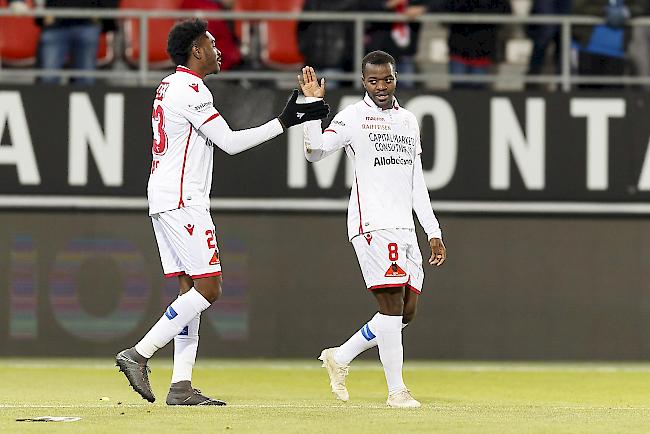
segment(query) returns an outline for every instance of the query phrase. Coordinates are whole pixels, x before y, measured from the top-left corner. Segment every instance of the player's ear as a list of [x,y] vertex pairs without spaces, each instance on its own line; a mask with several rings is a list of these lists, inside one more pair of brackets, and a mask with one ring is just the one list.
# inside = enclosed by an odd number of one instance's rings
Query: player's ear
[[193,44],[191,47],[191,50],[192,56],[198,60],[200,60],[202,56],[201,53],[199,46],[197,44]]

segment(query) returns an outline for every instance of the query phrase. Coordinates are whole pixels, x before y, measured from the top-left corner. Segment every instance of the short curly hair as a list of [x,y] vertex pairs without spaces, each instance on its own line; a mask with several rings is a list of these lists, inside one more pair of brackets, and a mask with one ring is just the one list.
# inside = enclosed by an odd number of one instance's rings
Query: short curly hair
[[380,50],[376,50],[366,54],[362,60],[362,73],[365,73],[365,68],[367,64],[379,65],[388,64],[392,64],[395,69],[396,64],[395,60],[393,56],[385,52]]
[[183,65],[187,62],[192,46],[199,37],[205,34],[207,30],[207,22],[199,19],[193,19],[177,22],[169,32],[167,46],[167,52],[175,65]]

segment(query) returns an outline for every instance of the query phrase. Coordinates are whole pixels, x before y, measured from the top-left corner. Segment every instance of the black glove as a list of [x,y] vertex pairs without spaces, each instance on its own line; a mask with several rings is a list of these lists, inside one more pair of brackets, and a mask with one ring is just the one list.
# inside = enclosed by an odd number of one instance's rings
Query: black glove
[[308,121],[321,119],[327,117],[329,113],[329,105],[320,100],[315,102],[297,104],[298,90],[294,89],[292,94],[282,112],[278,117],[278,119],[285,130],[291,127],[302,123]]

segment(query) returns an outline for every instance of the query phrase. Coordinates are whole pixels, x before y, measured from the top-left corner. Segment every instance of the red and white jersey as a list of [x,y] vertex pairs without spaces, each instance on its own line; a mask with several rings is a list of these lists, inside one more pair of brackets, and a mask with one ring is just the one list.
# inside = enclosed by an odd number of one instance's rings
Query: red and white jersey
[[189,69],[178,65],[176,72],[164,78],[157,89],[153,105],[152,119],[153,137],[151,170],[148,185],[149,215],[186,206],[202,206],[209,209],[209,198],[212,182],[213,158],[213,147],[211,142],[197,130],[204,124],[215,120],[219,115],[213,104],[213,97],[200,76]]
[[347,156],[354,161],[354,177],[348,209],[348,232],[349,240],[360,234],[382,229],[414,228],[413,209],[429,238],[442,238],[438,222],[432,210],[422,172],[420,159],[421,149],[419,127],[416,117],[409,111],[399,106],[396,100],[392,109],[380,109],[367,94],[364,99],[347,107],[336,115],[327,129],[322,132],[319,120],[304,123],[305,139],[305,156],[310,161],[317,161],[341,148],[345,149]]

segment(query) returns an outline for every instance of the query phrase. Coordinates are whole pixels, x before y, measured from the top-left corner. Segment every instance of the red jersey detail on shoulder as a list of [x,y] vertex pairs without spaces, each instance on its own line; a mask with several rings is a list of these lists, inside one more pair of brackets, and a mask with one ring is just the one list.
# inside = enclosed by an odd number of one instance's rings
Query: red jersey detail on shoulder
[[218,113],[216,113],[214,114],[204,121],[202,125],[203,125],[220,116],[220,114]]
[[191,87],[194,91],[198,93],[199,91],[199,89],[198,84],[194,83],[192,84],[190,84],[189,87]]
[[169,84],[170,83],[162,81],[164,82],[161,82],[156,91],[156,95],[155,99],[157,100],[161,100],[162,101],[169,86]]
[[177,72],[183,72],[188,73],[202,79],[204,78],[200,76],[200,75],[188,68],[184,66],[177,66],[176,71]]

